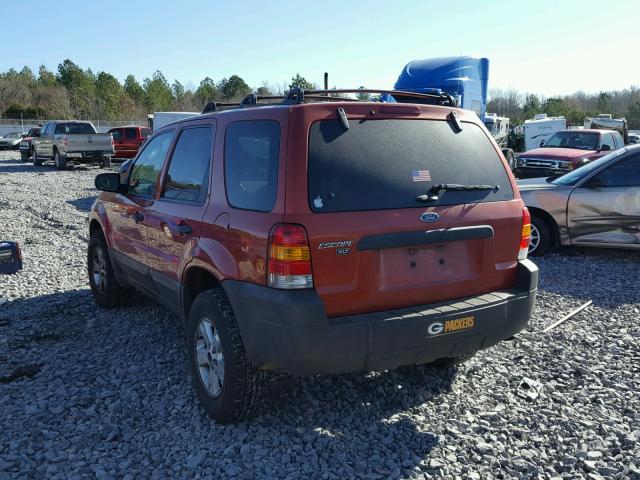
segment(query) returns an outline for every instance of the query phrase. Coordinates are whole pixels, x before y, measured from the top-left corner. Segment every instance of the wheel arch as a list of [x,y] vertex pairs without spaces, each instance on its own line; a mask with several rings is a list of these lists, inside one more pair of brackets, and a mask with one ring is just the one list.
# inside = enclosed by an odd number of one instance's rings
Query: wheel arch
[[532,217],[536,216],[543,220],[549,227],[552,235],[552,248],[556,248],[560,246],[560,234],[558,225],[553,216],[544,210],[536,207],[528,206],[527,207]]
[[197,296],[204,291],[220,287],[222,282],[218,275],[211,270],[198,262],[194,265],[188,265],[182,276],[181,301],[181,310],[183,318],[186,321],[193,303]]

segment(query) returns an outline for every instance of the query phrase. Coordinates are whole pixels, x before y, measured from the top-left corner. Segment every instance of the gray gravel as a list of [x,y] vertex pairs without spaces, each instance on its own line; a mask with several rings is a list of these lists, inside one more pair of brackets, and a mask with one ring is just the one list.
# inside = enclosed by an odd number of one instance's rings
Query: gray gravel
[[[221,427],[208,420],[192,393],[180,330],[171,314],[142,298],[136,307],[110,312],[98,309],[92,302],[85,275],[86,215],[92,201],[95,167],[64,172],[21,163],[14,152],[0,152],[0,237],[21,241],[25,260],[21,274],[0,277],[0,478],[284,478],[452,478],[456,479],[515,478],[640,478],[640,272],[639,253],[568,249],[540,260],[541,280],[537,307],[529,329],[515,339],[483,352],[458,369],[439,371],[430,367],[383,373],[312,378],[277,377],[260,416],[250,423]],[[540,330],[590,298],[594,305],[546,335]]]

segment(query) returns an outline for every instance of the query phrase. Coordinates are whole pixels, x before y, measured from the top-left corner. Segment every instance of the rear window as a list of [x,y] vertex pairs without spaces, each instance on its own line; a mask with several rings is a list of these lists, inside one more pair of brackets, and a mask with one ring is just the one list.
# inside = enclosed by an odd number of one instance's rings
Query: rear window
[[94,129],[90,124],[86,123],[60,123],[56,125],[54,134],[92,134],[96,133]]
[[137,137],[135,128],[126,128],[125,131],[125,138],[128,139],[136,139]]
[[228,202],[234,207],[242,209],[261,211],[271,211],[275,204],[277,189],[278,162],[280,146],[280,127],[278,122],[270,120],[242,121],[231,123],[226,130],[225,147],[225,180]]
[[[450,124],[444,121],[416,120],[382,120],[350,121],[350,128],[346,131],[337,120],[324,120],[311,125],[309,137],[308,175],[310,208],[315,212],[335,212],[392,209],[512,200],[514,195],[508,174],[491,142],[479,126],[464,122],[462,131],[455,133]],[[499,189],[475,191],[440,191],[438,200],[427,203],[416,202],[415,198],[428,192],[434,184],[465,184],[500,185]]]
[[111,130],[110,132],[115,142],[121,140],[122,134],[121,136],[121,131],[118,129],[114,129],[116,130]]

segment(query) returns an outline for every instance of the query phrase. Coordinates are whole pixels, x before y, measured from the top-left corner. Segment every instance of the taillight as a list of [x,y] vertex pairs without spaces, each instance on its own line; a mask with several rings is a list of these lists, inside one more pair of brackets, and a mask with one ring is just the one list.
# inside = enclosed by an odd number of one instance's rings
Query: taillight
[[524,206],[523,213],[523,218],[522,227],[521,238],[518,256],[518,260],[522,260],[527,258],[530,239],[531,231],[531,217],[528,209]]
[[302,225],[288,224],[277,224],[271,229],[269,248],[268,283],[269,287],[284,289],[292,289],[313,288],[312,270],[307,233]]
[[17,260],[22,260],[22,253],[19,245],[16,241],[16,256]]

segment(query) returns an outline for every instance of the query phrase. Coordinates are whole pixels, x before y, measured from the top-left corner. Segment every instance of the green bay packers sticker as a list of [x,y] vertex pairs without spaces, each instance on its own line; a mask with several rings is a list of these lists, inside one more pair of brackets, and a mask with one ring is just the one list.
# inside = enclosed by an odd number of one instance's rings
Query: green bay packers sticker
[[475,324],[475,316],[467,316],[459,318],[445,321],[435,321],[430,324],[427,330],[428,336],[434,336],[443,334],[452,333],[473,328]]

